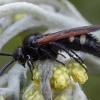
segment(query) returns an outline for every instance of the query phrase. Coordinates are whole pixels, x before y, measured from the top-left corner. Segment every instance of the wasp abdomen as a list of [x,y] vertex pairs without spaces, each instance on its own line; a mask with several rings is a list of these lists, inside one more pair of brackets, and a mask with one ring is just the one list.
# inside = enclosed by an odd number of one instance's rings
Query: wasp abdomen
[[100,43],[98,41],[93,35],[89,34],[85,34],[83,35],[73,36],[66,39],[60,41],[68,48],[76,51],[79,51],[87,53],[100,57]]

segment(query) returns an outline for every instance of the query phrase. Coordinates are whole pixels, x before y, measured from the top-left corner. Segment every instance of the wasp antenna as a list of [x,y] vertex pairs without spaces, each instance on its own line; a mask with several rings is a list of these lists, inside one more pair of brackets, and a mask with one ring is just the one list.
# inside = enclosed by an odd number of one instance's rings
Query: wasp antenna
[[0,55],[3,56],[13,56],[13,54],[8,53],[0,52]]
[[0,71],[0,76],[1,76],[3,72],[4,72],[7,67],[9,67],[9,65],[10,65],[14,62],[16,61],[14,60],[13,60],[8,63],[3,67],[2,68]]

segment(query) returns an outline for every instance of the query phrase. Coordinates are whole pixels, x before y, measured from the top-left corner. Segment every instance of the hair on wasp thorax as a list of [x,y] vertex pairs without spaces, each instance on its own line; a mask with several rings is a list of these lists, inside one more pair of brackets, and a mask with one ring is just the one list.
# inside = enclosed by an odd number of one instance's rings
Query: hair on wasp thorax
[[[25,67],[25,63],[27,63],[32,73],[32,71],[31,64],[32,66],[34,62],[38,60],[42,60],[51,59],[56,61],[64,65],[63,62],[60,61],[56,59],[59,53],[57,52],[62,51],[64,51],[72,58],[80,64],[83,65],[83,60],[77,55],[75,51],[80,51],[86,53],[91,54],[95,56],[100,57],[100,44],[96,38],[92,35],[88,33],[100,30],[100,25],[95,25],[93,26],[86,26],[74,28],[67,30],[65,30],[61,31],[46,35],[36,34],[32,34],[26,37],[22,43],[22,46],[18,46],[14,52],[14,53],[11,54],[7,53],[0,53],[1,56],[10,56],[12,57],[12,61],[11,61],[4,66],[0,71],[0,76],[3,73],[6,68],[14,62],[17,61],[22,65]],[[63,57],[65,56],[61,54]]]

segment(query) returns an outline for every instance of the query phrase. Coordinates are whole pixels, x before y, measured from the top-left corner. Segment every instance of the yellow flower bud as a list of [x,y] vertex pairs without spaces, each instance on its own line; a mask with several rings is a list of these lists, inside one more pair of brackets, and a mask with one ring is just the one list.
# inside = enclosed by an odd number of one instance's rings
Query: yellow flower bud
[[22,14],[17,14],[14,16],[14,20],[17,21],[21,19],[27,15],[24,13]]
[[50,80],[51,86],[52,88],[60,90],[61,89],[65,89],[67,86],[68,88],[68,86],[70,79],[69,77],[67,68],[65,68],[65,67],[61,65],[58,65],[53,68],[52,78]]
[[65,94],[61,94],[63,95],[59,95],[53,100],[67,100],[67,95]]
[[40,90],[36,90],[32,88],[29,89],[25,91],[25,95],[24,100],[44,100],[43,96]]
[[38,68],[35,68],[33,71],[33,81],[34,87],[35,89],[39,89],[40,87],[40,80]]
[[[85,80],[88,80],[88,77],[86,71],[82,66],[81,64],[80,66],[80,64],[76,62],[73,62],[68,65],[69,69],[69,73],[73,78],[75,82],[80,82],[78,83],[83,84],[87,81]],[[84,67],[86,67],[85,64]]]
[[33,71],[33,80],[38,83],[40,83],[39,73],[38,68],[35,68]]
[[28,99],[33,93],[33,88],[29,88],[31,89],[28,89],[25,91],[24,100],[28,100]]

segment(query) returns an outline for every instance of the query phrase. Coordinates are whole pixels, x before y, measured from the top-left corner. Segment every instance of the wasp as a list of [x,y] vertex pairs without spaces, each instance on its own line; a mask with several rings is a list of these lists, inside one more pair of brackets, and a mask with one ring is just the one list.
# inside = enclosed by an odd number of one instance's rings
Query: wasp
[[23,40],[22,45],[23,46],[18,46],[14,52],[15,53],[9,54],[11,53],[5,53],[1,52],[0,55],[3,56],[10,56],[12,57],[12,61],[11,61],[4,66],[0,71],[0,76],[4,71],[4,70],[14,62],[17,61],[24,67],[26,62],[32,73],[32,69],[31,67],[35,61],[39,60],[43,60],[50,59],[54,60],[62,64],[64,64],[61,61],[57,60],[57,57],[59,54],[63,56],[64,58],[64,55],[60,54],[59,51],[63,51],[67,53],[69,56],[82,65],[83,64],[83,60],[77,55],[75,51],[78,51],[94,55],[95,56],[100,57],[100,43],[99,43],[97,38],[91,34],[89,33],[92,32],[100,30],[100,25],[95,25],[91,26],[86,26],[74,28],[67,30],[60,31],[53,33],[44,35],[38,34],[33,34],[29,35]]

